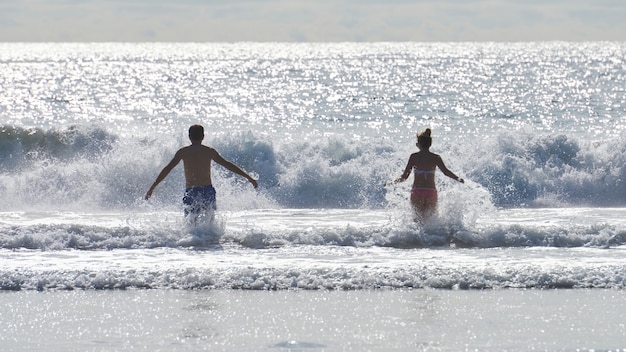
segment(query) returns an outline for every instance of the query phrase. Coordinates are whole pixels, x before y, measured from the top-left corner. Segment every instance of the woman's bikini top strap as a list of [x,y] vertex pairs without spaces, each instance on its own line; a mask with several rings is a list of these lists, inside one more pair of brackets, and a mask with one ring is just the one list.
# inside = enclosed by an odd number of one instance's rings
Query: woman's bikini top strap
[[429,174],[433,174],[437,171],[435,170],[419,170],[415,168],[413,170],[415,174],[422,174],[424,175]]

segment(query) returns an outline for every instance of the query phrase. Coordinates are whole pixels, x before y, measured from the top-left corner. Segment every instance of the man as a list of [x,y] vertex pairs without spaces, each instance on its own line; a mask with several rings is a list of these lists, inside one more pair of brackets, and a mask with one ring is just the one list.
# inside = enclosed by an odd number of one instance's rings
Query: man
[[259,187],[257,181],[240,168],[231,162],[225,159],[214,149],[202,144],[204,137],[204,128],[200,125],[194,125],[189,128],[189,138],[192,144],[178,150],[171,161],[167,164],[159,174],[145,196],[146,201],[150,198],[156,186],[165,179],[170,172],[181,160],[183,161],[186,184],[186,191],[183,199],[185,216],[192,214],[196,216],[208,210],[216,210],[216,192],[212,185],[211,172],[211,162],[214,161],[232,172],[240,175],[246,178],[255,188]]

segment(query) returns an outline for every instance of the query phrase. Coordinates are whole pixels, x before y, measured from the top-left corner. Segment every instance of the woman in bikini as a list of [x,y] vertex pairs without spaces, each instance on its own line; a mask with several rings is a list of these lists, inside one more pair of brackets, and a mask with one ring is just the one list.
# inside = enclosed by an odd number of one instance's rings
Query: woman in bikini
[[416,213],[416,221],[422,222],[428,219],[436,212],[437,202],[437,191],[435,183],[435,173],[437,167],[447,176],[464,184],[464,180],[460,178],[447,168],[440,156],[429,151],[432,141],[430,128],[417,134],[417,147],[421,150],[411,155],[402,176],[393,182],[397,183],[405,181],[413,170],[414,176],[414,180],[411,192],[411,203]]

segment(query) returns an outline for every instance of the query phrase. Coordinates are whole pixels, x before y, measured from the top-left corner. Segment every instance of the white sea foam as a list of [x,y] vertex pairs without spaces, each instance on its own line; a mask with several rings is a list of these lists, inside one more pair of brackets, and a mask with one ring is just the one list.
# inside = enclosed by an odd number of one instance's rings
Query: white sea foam
[[[459,229],[452,226],[432,224],[425,227],[403,223],[385,211],[276,209],[221,213],[216,224],[191,227],[183,223],[179,213],[90,214],[70,213],[2,213],[0,259],[6,264],[0,272],[0,286],[3,290],[149,287],[159,288],[324,289],[423,288],[530,288],[583,287],[624,288],[623,251],[626,246],[626,225],[619,209],[573,209],[569,211],[546,210],[504,211],[491,219],[481,218],[474,229]],[[573,225],[574,220],[588,225]]]

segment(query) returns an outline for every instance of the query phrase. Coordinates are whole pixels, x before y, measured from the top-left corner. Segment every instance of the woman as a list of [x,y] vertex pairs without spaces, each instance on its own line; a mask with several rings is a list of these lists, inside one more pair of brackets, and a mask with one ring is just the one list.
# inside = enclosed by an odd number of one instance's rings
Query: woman
[[429,151],[432,141],[430,128],[426,130],[417,134],[417,147],[421,150],[411,155],[402,176],[394,181],[394,183],[404,182],[409,176],[412,169],[414,174],[414,180],[411,192],[411,202],[416,214],[416,221],[422,222],[428,219],[435,213],[437,205],[437,191],[435,183],[435,172],[437,167],[447,176],[464,184],[464,180],[457,176],[446,167],[441,157]]

